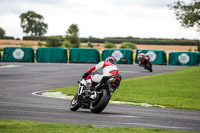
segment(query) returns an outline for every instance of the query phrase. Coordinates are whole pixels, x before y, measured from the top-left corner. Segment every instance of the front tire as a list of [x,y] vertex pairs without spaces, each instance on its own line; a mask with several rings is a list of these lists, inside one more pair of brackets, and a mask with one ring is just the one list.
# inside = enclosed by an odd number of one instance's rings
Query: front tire
[[99,93],[99,98],[98,99],[95,103],[91,103],[90,106],[90,108],[91,112],[96,113],[100,113],[104,110],[108,103],[110,99],[110,94],[107,89],[102,89],[102,93],[100,95]]
[[73,111],[77,111],[80,107],[78,104],[78,92],[71,101],[70,104],[70,110]]

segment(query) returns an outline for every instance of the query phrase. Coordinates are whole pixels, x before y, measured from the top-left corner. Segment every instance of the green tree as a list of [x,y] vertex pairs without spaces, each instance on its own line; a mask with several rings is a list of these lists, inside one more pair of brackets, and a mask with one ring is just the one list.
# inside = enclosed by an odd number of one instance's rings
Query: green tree
[[105,48],[116,48],[115,44],[113,43],[109,43],[111,42],[106,41],[104,47]]
[[49,25],[43,22],[44,18],[42,15],[38,14],[33,11],[29,11],[25,13],[23,13],[20,15],[21,23],[21,27],[23,28],[23,32],[27,34],[29,34],[30,32],[31,36],[40,36],[44,35],[47,32],[48,26]]
[[78,25],[76,24],[71,24],[73,25],[69,25],[71,26],[69,27],[67,32],[66,33],[73,36],[78,36],[79,30]]
[[198,0],[191,0],[191,3],[187,4],[185,2],[181,1],[177,1],[172,4],[168,5],[170,9],[174,10],[174,12],[176,16],[177,20],[179,20],[182,26],[186,28],[193,28],[198,32],[200,32],[200,1]]
[[44,45],[42,42],[38,41],[38,45],[37,43],[38,47],[43,47]]
[[70,26],[66,32],[67,33],[66,38],[66,40],[70,42],[72,46],[72,47],[79,48],[80,46],[79,30],[79,29],[77,24],[73,24],[71,25]]
[[0,39],[4,39],[5,33],[4,29],[0,27]]
[[120,46],[120,48],[131,49],[137,49],[137,47],[134,43],[128,42],[123,42]]
[[88,47],[93,48],[93,46],[89,40],[88,43]]
[[47,42],[46,46],[49,47],[61,47],[63,45],[62,40],[60,37],[56,36],[51,36],[53,37],[48,37],[46,42]]
[[70,41],[65,40],[62,44],[62,47],[65,47],[69,49],[72,48],[72,45]]

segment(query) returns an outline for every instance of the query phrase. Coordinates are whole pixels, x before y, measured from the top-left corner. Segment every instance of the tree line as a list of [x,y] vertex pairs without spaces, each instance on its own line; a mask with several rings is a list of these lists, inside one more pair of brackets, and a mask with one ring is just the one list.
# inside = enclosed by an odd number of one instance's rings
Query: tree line
[[[184,39],[171,39],[153,38],[143,38],[125,37],[110,37],[102,38],[90,37],[88,38],[80,38],[80,43],[103,43],[108,42],[116,44],[120,44],[124,42],[129,42],[137,44],[154,45],[189,45],[193,46],[197,45],[198,42],[199,44],[199,40],[194,40]],[[31,36],[25,36],[24,35],[23,40],[34,40],[47,41],[48,38],[55,37],[59,38],[60,41],[64,41],[65,39],[66,38],[60,35],[61,36],[43,36],[39,37]]]
[[102,43],[109,42],[117,44],[120,44],[124,42],[129,42],[137,44],[158,45],[197,45],[198,42],[199,44],[199,40],[180,39],[165,39],[159,38],[161,39],[157,38],[142,38],[126,37],[107,37],[102,39],[98,38],[93,38],[89,37],[91,38],[80,38],[81,42],[85,43],[89,41],[92,43]]

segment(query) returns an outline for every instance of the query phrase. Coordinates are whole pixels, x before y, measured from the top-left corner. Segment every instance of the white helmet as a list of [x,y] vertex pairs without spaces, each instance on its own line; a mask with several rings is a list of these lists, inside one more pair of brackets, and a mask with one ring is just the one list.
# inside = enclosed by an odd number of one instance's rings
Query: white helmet
[[140,53],[144,53],[141,51],[142,50],[138,51],[138,55]]
[[110,56],[106,58],[106,62],[111,62],[112,64],[116,64],[116,59],[112,56]]

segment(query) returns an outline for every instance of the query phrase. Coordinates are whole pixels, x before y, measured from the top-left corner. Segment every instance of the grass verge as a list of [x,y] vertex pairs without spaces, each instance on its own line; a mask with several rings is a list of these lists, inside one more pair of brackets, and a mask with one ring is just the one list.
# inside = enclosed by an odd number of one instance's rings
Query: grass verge
[[[157,75],[137,77],[136,78],[126,79],[122,80],[120,87],[113,95],[111,99],[111,100],[116,101],[131,102],[144,103],[148,103],[154,105],[161,105],[166,106],[170,108],[186,109],[195,110],[200,110],[200,67],[198,66],[196,67],[189,67],[172,72]],[[62,91],[62,93],[69,95],[74,95],[77,91],[78,86],[70,86],[72,87],[67,87],[54,89],[49,91]]]
[[200,67],[189,67],[187,68],[168,73],[150,76],[139,77],[135,78],[127,79],[123,81],[119,89],[112,98],[112,100],[127,101],[141,102],[145,102],[155,105],[153,104],[163,105],[171,108],[188,109],[196,110],[200,110],[200,81],[199,83],[200,75]]
[[157,132],[162,133],[190,133],[186,131],[182,131],[170,130],[161,129],[153,128],[155,129],[149,128],[145,128],[125,127],[111,127],[113,128],[105,127],[102,128],[98,127],[94,127],[91,125],[70,124],[62,123],[57,123],[37,122],[26,121],[12,120],[8,120],[0,119],[0,132],[3,133],[133,133],[131,132],[138,133],[153,133]]

